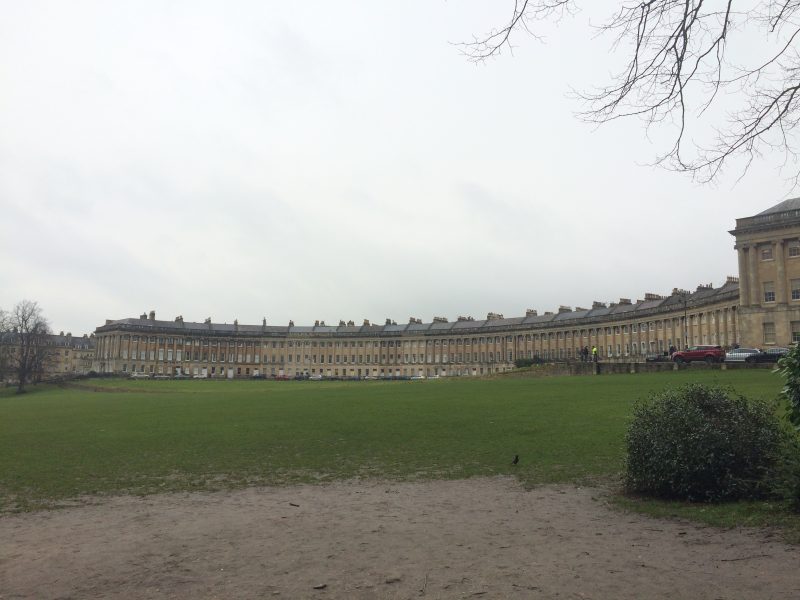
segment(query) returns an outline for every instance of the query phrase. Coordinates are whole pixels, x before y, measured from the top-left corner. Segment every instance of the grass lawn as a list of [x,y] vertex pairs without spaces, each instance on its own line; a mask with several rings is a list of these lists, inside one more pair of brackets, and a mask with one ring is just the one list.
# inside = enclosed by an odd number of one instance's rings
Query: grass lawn
[[[767,370],[711,371],[699,369],[668,373],[527,379],[451,379],[397,382],[148,381],[88,380],[66,387],[39,386],[19,397],[10,389],[0,390],[0,511],[21,510],[53,505],[83,495],[227,488],[255,484],[281,484],[364,477],[392,479],[461,478],[479,475],[514,474],[527,484],[611,480],[621,471],[624,435],[633,400],[670,386],[695,381],[726,384],[748,397],[775,398],[781,386],[781,378]],[[788,520],[790,529],[798,524],[777,507],[764,503],[737,503],[721,508],[728,521],[715,516],[709,522],[764,524]],[[706,508],[620,499],[633,509],[703,518]],[[511,466],[513,455],[520,454],[520,464]]]

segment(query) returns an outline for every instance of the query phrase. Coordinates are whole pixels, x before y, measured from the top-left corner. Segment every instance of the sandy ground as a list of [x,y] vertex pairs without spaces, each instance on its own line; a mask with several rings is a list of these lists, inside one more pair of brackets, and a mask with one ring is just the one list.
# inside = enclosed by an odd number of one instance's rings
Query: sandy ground
[[762,531],[725,531],[677,522],[659,521],[606,508],[601,490],[569,487],[542,487],[527,492],[511,477],[415,483],[352,482],[321,486],[252,489],[223,493],[171,494],[141,498],[119,497],[75,508],[0,517],[0,598],[594,598],[663,598],[724,599],[800,598],[800,550]]

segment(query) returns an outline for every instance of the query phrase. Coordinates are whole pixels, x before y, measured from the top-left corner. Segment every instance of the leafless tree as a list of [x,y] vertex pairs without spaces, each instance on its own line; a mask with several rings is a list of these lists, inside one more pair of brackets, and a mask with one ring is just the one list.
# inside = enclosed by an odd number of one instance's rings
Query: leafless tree
[[6,381],[6,375],[9,371],[11,350],[11,341],[10,328],[8,314],[0,308],[0,384]]
[[[743,160],[743,174],[754,159],[767,152],[779,151],[795,185],[799,182],[797,126],[800,116],[800,0],[621,0],[618,8],[599,28],[600,33],[611,35],[613,52],[622,53],[625,66],[600,88],[576,94],[585,102],[581,117],[593,123],[604,123],[624,117],[641,117],[648,125],[674,125],[670,145],[654,160],[657,164],[691,174],[700,181],[714,180],[734,157]],[[510,19],[501,27],[460,46],[470,59],[479,63],[513,48],[512,41],[517,33],[526,32],[537,36],[536,24],[544,20],[558,19],[577,10],[578,0],[509,0]],[[709,131],[708,142],[689,141],[703,138],[703,131]]]
[[7,320],[9,329],[7,336],[10,341],[9,367],[17,377],[17,393],[23,393],[28,382],[34,379],[41,379],[41,375],[50,357],[49,336],[51,332],[48,323],[36,302],[24,300],[17,304],[11,312]]

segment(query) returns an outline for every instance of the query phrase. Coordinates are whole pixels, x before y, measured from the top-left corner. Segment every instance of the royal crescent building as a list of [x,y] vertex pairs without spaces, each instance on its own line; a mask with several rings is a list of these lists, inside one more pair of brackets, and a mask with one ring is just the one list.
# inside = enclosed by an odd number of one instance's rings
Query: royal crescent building
[[587,308],[562,306],[556,311],[539,313],[529,308],[524,316],[509,317],[489,312],[486,319],[434,317],[430,323],[413,317],[400,324],[388,318],[384,324],[341,322],[335,326],[319,322],[309,325],[238,324],[186,321],[181,317],[159,321],[153,311],[135,318],[108,321],[96,329],[95,371],[109,373],[179,374],[226,378],[307,374],[337,377],[440,376],[482,375],[511,369],[516,358],[537,358],[547,361],[577,360],[583,347],[596,347],[601,361],[642,361],[650,355],[662,355],[673,346],[712,345],[766,348],[800,341],[800,198],[785,201],[754,216],[738,219],[732,232],[738,257],[739,277],[730,276],[721,286],[700,285],[693,291],[673,289],[671,295],[645,294],[643,299],[596,302]]

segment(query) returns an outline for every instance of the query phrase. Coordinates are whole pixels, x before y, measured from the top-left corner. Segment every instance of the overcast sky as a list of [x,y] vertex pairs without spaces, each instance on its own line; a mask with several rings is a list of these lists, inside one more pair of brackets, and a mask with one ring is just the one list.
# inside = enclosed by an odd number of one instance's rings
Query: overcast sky
[[591,2],[591,10],[544,28],[545,42],[519,36],[516,51],[480,66],[470,64],[453,44],[502,23],[511,3],[499,0],[322,1],[152,2],[0,0],[0,307],[8,309],[21,298],[38,300],[54,329],[88,334],[107,319],[131,317],[153,309],[159,318],[227,322],[278,324],[396,319],[487,315],[488,310],[518,317],[528,308],[556,311],[560,304],[578,306],[711,283],[718,287],[737,267],[731,230],[737,217],[753,215],[793,194],[769,156],[736,185],[737,170],[711,187],[647,165],[664,146],[632,120],[595,129],[574,118],[579,106],[568,91],[604,82],[615,64],[606,38],[593,39],[588,24],[619,4],[609,0]]

